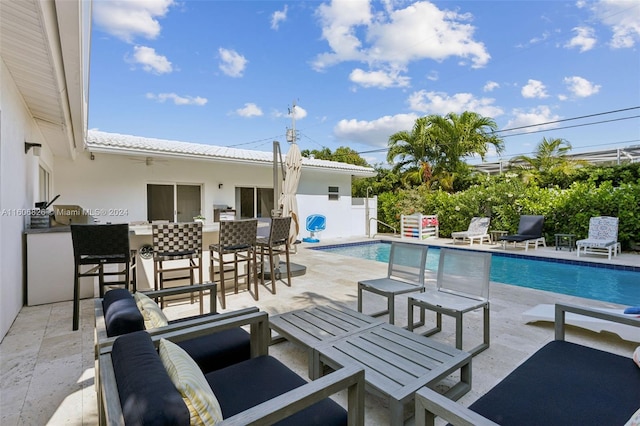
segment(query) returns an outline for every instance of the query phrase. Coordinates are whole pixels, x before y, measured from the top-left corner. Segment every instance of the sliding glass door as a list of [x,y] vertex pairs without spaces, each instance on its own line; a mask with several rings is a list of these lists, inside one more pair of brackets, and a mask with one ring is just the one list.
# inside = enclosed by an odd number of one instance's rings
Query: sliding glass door
[[147,220],[150,222],[164,220],[172,222],[191,222],[195,216],[201,214],[201,185],[175,184],[147,184]]

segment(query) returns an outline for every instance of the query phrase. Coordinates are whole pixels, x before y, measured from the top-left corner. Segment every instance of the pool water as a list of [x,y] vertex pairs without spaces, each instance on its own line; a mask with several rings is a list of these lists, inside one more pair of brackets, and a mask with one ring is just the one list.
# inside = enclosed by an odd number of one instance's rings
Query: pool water
[[[492,253],[491,280],[496,282],[603,301],[627,305],[640,305],[640,268],[615,269],[610,267],[591,266],[576,262],[551,261],[517,255]],[[315,248],[318,250],[387,263],[389,258],[391,244],[379,241],[374,243],[350,244]],[[439,247],[429,247],[426,268],[435,272],[438,267]]]

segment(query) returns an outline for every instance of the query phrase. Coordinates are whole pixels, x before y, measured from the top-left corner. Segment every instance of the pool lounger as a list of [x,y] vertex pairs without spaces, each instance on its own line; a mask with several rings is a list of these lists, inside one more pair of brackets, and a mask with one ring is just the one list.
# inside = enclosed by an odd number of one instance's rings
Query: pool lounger
[[[605,331],[616,334],[624,340],[635,342],[640,342],[640,336],[636,327],[611,322],[604,320],[571,313],[566,313],[566,323],[575,326],[597,332]],[[523,313],[522,318],[527,323],[542,321],[554,322],[555,311],[554,305],[550,304],[540,304]],[[601,311],[610,313],[623,314],[624,309],[617,309],[599,308]],[[628,316],[637,317],[637,314],[630,314]]]

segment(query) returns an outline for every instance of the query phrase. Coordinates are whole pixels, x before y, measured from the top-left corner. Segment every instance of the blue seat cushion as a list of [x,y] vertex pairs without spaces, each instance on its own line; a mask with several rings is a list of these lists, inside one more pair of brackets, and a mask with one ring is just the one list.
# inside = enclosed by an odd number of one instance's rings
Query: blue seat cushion
[[544,346],[468,408],[503,426],[512,425],[523,426],[532,425],[624,425],[639,407],[640,399],[640,370],[629,357],[621,356],[565,341],[553,341]]
[[180,394],[173,384],[165,369],[148,333],[143,330],[119,336],[114,343],[111,356],[125,424],[130,425],[188,425],[190,420],[190,414]]
[[[276,359],[270,356],[261,356],[206,374],[206,378],[220,404],[225,419],[268,400],[306,384],[305,380]],[[347,425],[347,411],[331,399],[327,398],[277,423],[280,426],[318,425],[316,426]]]
[[250,334],[242,328],[239,327],[195,338],[176,343],[181,347],[194,359],[202,371],[206,373],[223,368],[242,361],[250,359],[251,354],[250,349]]
[[125,289],[113,289],[106,292],[103,299],[103,308],[106,331],[108,336],[111,337],[129,333],[136,331],[140,331],[145,329],[143,316],[138,308],[132,295]]

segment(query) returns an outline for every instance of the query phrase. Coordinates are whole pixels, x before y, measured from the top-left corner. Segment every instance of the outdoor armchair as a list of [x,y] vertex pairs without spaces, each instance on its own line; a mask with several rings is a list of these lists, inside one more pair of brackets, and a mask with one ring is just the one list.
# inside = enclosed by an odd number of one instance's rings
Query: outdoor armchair
[[[221,425],[252,425],[277,423],[281,425],[330,425],[335,424],[364,425],[364,370],[351,367],[345,367],[315,381],[307,382],[282,363],[268,355],[269,328],[267,313],[259,312],[240,318],[233,318],[219,322],[206,324],[172,333],[151,336],[141,331],[118,337],[111,351],[101,355],[99,409],[101,424],[156,424],[189,425],[191,415],[184,398],[191,398],[192,406],[197,407],[198,416],[218,416],[223,419]],[[250,326],[251,332],[252,358],[208,374],[197,370],[182,353],[166,350],[172,343],[240,326]],[[170,377],[189,375],[191,382],[199,384],[198,391],[191,393]],[[328,397],[343,390],[347,391],[348,410],[343,408]],[[215,404],[204,405],[197,403],[204,398],[216,400]],[[157,347],[165,347],[164,353],[160,356]]]
[[435,417],[440,417],[454,426],[503,425],[624,425],[639,408],[640,394],[640,369],[629,356],[622,356],[565,340],[565,313],[571,312],[638,327],[640,332],[640,319],[604,312],[600,310],[565,304],[555,304],[555,340],[548,343],[531,356],[506,377],[467,408],[425,387],[416,392],[416,426],[433,425]]
[[465,231],[452,232],[451,236],[454,244],[459,240],[463,242],[468,240],[471,246],[474,240],[478,240],[481,246],[484,241],[490,242],[490,236],[488,232],[490,222],[490,218],[486,217],[473,217],[470,222],[468,229]]

